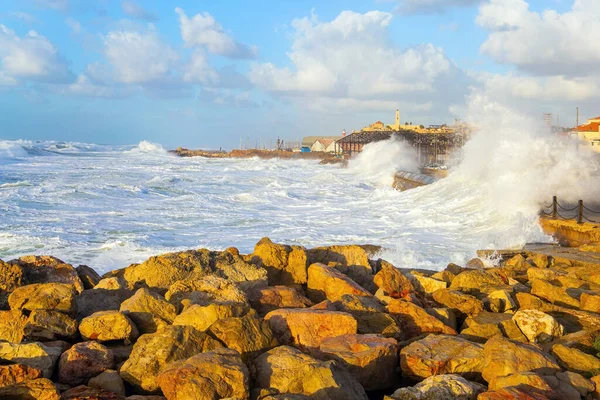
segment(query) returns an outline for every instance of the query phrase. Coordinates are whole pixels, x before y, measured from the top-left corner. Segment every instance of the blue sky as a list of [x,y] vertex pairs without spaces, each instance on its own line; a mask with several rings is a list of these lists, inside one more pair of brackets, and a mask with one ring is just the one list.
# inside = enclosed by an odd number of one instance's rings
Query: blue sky
[[600,113],[597,67],[600,56],[600,3],[595,0],[424,0],[232,1],[204,2],[185,0],[5,0],[0,3],[0,139],[57,140],[131,145],[145,139],[168,146],[236,148],[241,137],[294,139],[307,135],[335,135],[343,130],[358,129],[378,119],[392,123],[395,109],[400,108],[403,121],[424,124],[450,123],[456,118],[468,119],[468,102],[477,94],[535,114],[551,111],[565,121],[576,105],[581,107],[583,119]]

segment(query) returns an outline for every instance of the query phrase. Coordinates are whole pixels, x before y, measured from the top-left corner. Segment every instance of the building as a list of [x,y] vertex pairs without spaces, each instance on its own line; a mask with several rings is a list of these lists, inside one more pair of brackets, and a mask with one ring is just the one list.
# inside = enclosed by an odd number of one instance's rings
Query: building
[[[302,139],[301,147],[303,152],[314,151],[323,151],[327,148],[330,143],[329,141],[333,141],[337,140],[341,138],[341,136],[307,136]],[[313,144],[314,146],[318,140],[320,143],[315,146],[315,150],[313,150]],[[323,146],[323,141],[327,141],[327,144]]]
[[595,152],[600,152],[600,117],[594,117],[596,118],[589,119],[587,123],[583,125],[577,127],[572,129],[572,134],[578,136],[579,140],[583,141],[592,148]]

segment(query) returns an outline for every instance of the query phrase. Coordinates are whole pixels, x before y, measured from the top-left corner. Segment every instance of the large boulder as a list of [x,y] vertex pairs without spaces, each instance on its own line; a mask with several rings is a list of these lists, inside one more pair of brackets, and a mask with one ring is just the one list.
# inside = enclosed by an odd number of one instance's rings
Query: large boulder
[[600,313],[600,293],[595,292],[591,293],[585,292],[581,294],[580,301],[580,306],[581,310],[597,313]]
[[219,277],[213,275],[209,275],[197,280],[179,281],[173,284],[165,294],[165,298],[180,309],[185,308],[193,304],[207,305],[213,303],[234,303],[249,304],[247,296],[236,284]]
[[61,400],[60,394],[57,388],[52,381],[46,378],[41,378],[37,379],[24,381],[11,385],[0,387],[0,398],[8,400]]
[[281,344],[292,345],[301,349],[309,350],[317,350],[324,338],[333,337],[346,334],[353,334],[357,332],[357,322],[350,314],[336,311],[305,309],[282,309],[273,311],[266,315],[264,319],[269,322],[271,329]]
[[154,333],[141,335],[135,344],[129,358],[120,369],[120,375],[127,382],[139,390],[147,392],[156,392],[159,387],[156,379],[158,375],[166,365],[172,362],[186,359],[196,354],[223,347],[218,341],[190,326],[165,326]]
[[253,263],[264,268],[267,272],[270,285],[286,285],[307,284],[307,270],[309,263],[308,256],[305,249],[299,246],[288,246],[274,243],[268,238],[262,238],[255,246],[254,251],[251,257]]
[[293,348],[286,346],[280,346],[269,351],[256,358],[253,364],[255,373],[255,388],[270,388],[276,390],[280,393],[301,394],[317,400],[366,400],[367,396],[362,386],[345,370],[332,361],[320,361]]
[[240,289],[245,291],[254,288],[260,288],[268,286],[267,270],[259,266],[248,263],[237,254],[225,251],[226,252],[210,252],[211,266],[213,269],[213,274],[223,278],[230,282],[236,283]]
[[374,282],[377,287],[383,291],[384,295],[394,298],[402,297],[408,293],[414,292],[415,288],[409,279],[401,273],[399,269],[396,268],[392,265],[386,262],[382,262],[382,268],[374,277]]
[[47,346],[39,342],[18,344],[7,342],[0,342],[0,361],[21,364],[41,370],[44,377],[47,378],[51,377],[57,362],[63,350],[56,347]]
[[202,332],[206,331],[216,322],[222,319],[236,317],[242,317],[248,312],[249,308],[247,305],[239,303],[211,303],[213,304],[204,305],[194,304],[185,309],[185,310],[174,319],[173,325],[186,325],[191,326]]
[[58,367],[58,378],[59,382],[74,386],[80,385],[88,382],[88,380],[104,371],[114,367],[114,356],[111,350],[97,342],[91,341],[75,344],[61,355]]
[[139,334],[137,327],[130,318],[120,311],[103,311],[97,312],[81,320],[79,327],[79,331],[84,340],[94,340],[104,342],[122,340],[127,344],[134,342],[138,338]]
[[581,396],[586,397],[589,393],[593,393],[596,389],[596,384],[592,381],[583,377],[582,375],[569,371],[564,371],[556,374],[556,378],[563,384],[571,386],[577,390]]
[[24,332],[26,337],[31,340],[44,341],[52,341],[62,339],[69,340],[73,340],[77,334],[77,322],[68,316],[58,311],[40,310],[33,310],[30,315],[24,328]]
[[522,372],[535,372],[541,374],[554,374],[560,371],[560,367],[552,357],[542,352],[539,348],[532,345],[516,342],[500,337],[494,337],[487,342],[484,346],[484,359],[482,376],[488,382],[495,378]]
[[559,365],[568,370],[579,373],[587,377],[590,377],[597,374],[600,369],[600,359],[594,356],[585,353],[575,348],[571,348],[561,344],[555,344],[552,348],[552,352],[558,361]]
[[358,326],[358,333],[363,334],[380,334],[386,337],[392,337],[398,339],[403,335],[393,317],[387,313],[385,307],[378,302],[375,298],[355,295],[343,295],[340,300],[334,302],[335,310],[349,313],[357,320]]
[[366,289],[374,291],[375,285],[373,281],[374,277],[374,272],[369,259],[369,255],[374,253],[377,249],[372,246],[346,245],[338,245],[332,246],[320,247],[308,250],[310,264],[319,263],[326,265],[336,265],[336,268],[349,277],[355,282]]
[[159,327],[173,323],[177,313],[176,307],[165,299],[160,295],[145,288],[141,288],[131,297],[123,302],[120,307],[120,311],[128,317],[134,322],[140,333],[151,333],[156,331]]
[[248,369],[241,359],[239,354],[235,350],[225,349],[216,349],[209,352],[198,354],[184,360],[173,362],[167,365],[159,375],[157,381],[163,393],[168,400],[185,400],[189,399],[206,400],[232,398],[242,400],[250,398],[249,383],[250,379]]
[[511,314],[503,313],[493,313],[484,311],[477,314],[477,315],[466,318],[459,335],[470,340],[484,343],[489,339],[495,336],[503,336],[513,340],[524,342],[528,342],[527,338],[521,331],[517,325],[513,320]]
[[85,290],[78,296],[76,298],[77,313],[76,318],[78,321],[97,312],[113,310],[118,311],[122,302],[133,296],[134,292],[128,289],[113,289],[95,288],[90,290]]
[[249,360],[266,351],[278,345],[268,322],[256,317],[254,311],[242,317],[233,317],[218,320],[210,326],[208,333],[222,342],[227,348],[236,350],[241,355],[244,360]]
[[551,341],[563,335],[563,327],[551,316],[538,310],[519,310],[513,315],[512,319],[530,342],[537,343],[543,343]]
[[402,300],[394,299],[386,307],[389,313],[396,321],[401,331],[407,339],[426,333],[431,333],[448,334],[453,335],[457,333],[455,330],[427,312],[426,310],[412,303]]
[[396,340],[378,335],[367,335],[351,334],[323,339],[319,349],[323,358],[334,360],[347,369],[350,373],[367,391],[387,389],[395,385],[399,377],[395,370],[398,364],[398,346]]
[[259,314],[263,315],[274,310],[284,308],[304,308],[312,306],[314,304],[296,289],[290,287],[279,285],[281,286],[275,286],[263,288],[257,288],[247,292],[248,298],[252,306]]
[[23,310],[27,311],[40,310],[53,310],[69,314],[73,314],[76,309],[76,301],[75,303],[76,292],[73,285],[60,283],[46,283],[42,284],[32,284],[20,287],[14,290],[9,296],[8,300],[10,308],[14,310]]
[[52,256],[35,256],[31,255],[22,257],[18,259],[10,261],[10,263],[18,266],[23,272],[29,284],[44,283],[60,283],[73,285],[79,294],[84,289],[83,285],[74,267]]
[[121,396],[125,396],[126,392],[124,383],[118,372],[114,370],[106,370],[94,377],[89,380],[87,385],[92,388],[108,391],[116,394]]
[[28,318],[19,310],[14,310],[8,311],[0,310],[0,340],[15,343],[21,343],[25,335],[24,330]]
[[468,379],[480,379],[483,366],[483,346],[459,337],[448,335],[436,335],[432,334],[420,340],[413,342],[400,351],[400,364],[403,375],[415,379],[423,379],[433,375],[446,374],[458,374]]
[[418,273],[413,273],[412,275],[413,281],[418,291],[423,294],[431,294],[440,289],[445,289],[448,287],[448,283],[445,281],[439,280],[432,277],[423,275]]
[[452,309],[460,315],[473,316],[483,311],[483,303],[475,297],[456,290],[446,289],[439,289],[433,293],[433,299],[442,306]]
[[42,377],[42,371],[37,368],[22,364],[12,364],[10,365],[0,365],[0,388],[6,386],[15,384],[29,380],[37,379]]
[[489,383],[488,390],[496,390],[504,388],[517,387],[526,388],[530,390],[535,388],[539,392],[551,398],[558,400],[581,400],[580,393],[572,386],[569,383],[561,381],[554,376],[546,376],[530,372],[525,372],[494,378]]
[[579,300],[569,294],[569,290],[560,286],[556,286],[549,282],[538,279],[533,279],[531,282],[531,294],[546,300],[554,304],[561,306],[579,308],[580,304]]
[[486,293],[491,290],[506,285],[507,281],[496,271],[488,271],[480,269],[475,269],[471,270],[467,270],[460,273],[453,279],[449,289],[460,291],[475,292],[475,293],[480,292]]
[[346,294],[352,294],[362,296],[372,296],[370,292],[363,288],[347,276],[343,274],[335,269],[319,263],[314,263],[308,269],[308,275],[307,296],[314,302],[319,302],[325,300],[336,301]]
[[434,400],[441,399],[468,400],[477,400],[477,395],[486,390],[483,385],[469,381],[459,375],[451,374],[443,374],[441,375],[431,376],[414,386],[398,389],[390,397],[386,396],[384,400]]
[[80,265],[75,268],[78,275],[83,285],[84,289],[92,289],[98,284],[101,279],[100,275],[93,269],[86,265]]

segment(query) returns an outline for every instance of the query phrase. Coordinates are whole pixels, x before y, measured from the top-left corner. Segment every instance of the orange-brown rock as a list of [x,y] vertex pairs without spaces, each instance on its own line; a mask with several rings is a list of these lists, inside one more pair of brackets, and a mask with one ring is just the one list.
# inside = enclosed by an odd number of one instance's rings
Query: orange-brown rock
[[112,310],[119,310],[121,303],[133,295],[135,293],[128,289],[104,289],[94,288],[96,289],[85,290],[76,297],[76,306],[77,310],[76,319],[80,320],[97,312]]
[[21,343],[24,337],[24,329],[28,318],[19,310],[5,311],[0,309],[0,340],[16,343]]
[[497,390],[488,391],[480,394],[477,398],[477,400],[553,400],[545,394],[536,389],[530,388],[526,388],[510,387],[508,388],[504,388]]
[[560,367],[550,355],[544,353],[537,346],[522,343],[496,336],[490,339],[484,346],[484,359],[482,376],[488,382],[495,378],[523,372],[535,372],[541,374],[554,374],[560,371]]
[[336,265],[336,269],[349,277],[355,282],[368,290],[374,290],[375,286],[373,281],[374,277],[373,269],[369,260],[369,254],[378,250],[375,248],[367,248],[371,246],[347,245],[339,245],[335,246],[330,246],[314,248],[308,251],[310,264],[319,263],[326,265]]
[[402,300],[394,299],[386,307],[391,316],[395,319],[401,331],[407,339],[413,337],[426,333],[435,333],[455,335],[456,331],[425,311],[424,309],[412,303]]
[[270,285],[285,285],[306,284],[307,280],[308,256],[305,249],[299,246],[288,246],[273,243],[270,239],[265,237],[256,244],[252,258],[252,262],[266,269]]
[[61,400],[124,400],[124,396],[118,394],[113,392],[98,388],[94,388],[82,385],[74,387],[65,391],[61,394]]
[[250,399],[249,386],[250,377],[248,369],[241,359],[239,354],[235,350],[225,349],[217,349],[212,351],[195,355],[185,360],[178,361],[168,364],[158,376],[157,381],[163,393],[168,400],[186,400],[191,399],[206,400],[232,398],[241,400]]
[[173,323],[177,314],[176,307],[165,299],[160,295],[145,288],[141,288],[131,297],[123,302],[120,307],[120,311],[132,320],[140,333],[151,333],[156,331],[159,327]]
[[413,292],[415,289],[413,285],[407,277],[403,275],[400,271],[392,265],[386,262],[382,262],[382,269],[375,275],[374,280],[375,285],[384,292],[385,295],[393,298],[401,296],[406,293]]
[[28,283],[33,284],[39,283],[43,284],[48,283],[60,283],[73,285],[79,294],[84,289],[83,285],[74,267],[52,256],[35,256],[31,255],[22,257],[16,260],[12,260],[10,263],[18,266],[22,271]]
[[68,316],[58,311],[42,310],[33,310],[30,315],[24,328],[25,335],[29,340],[50,341],[62,339],[73,340],[77,333],[78,323]]
[[207,305],[214,303],[234,303],[249,304],[247,296],[236,284],[214,275],[209,275],[196,280],[178,281],[171,285],[164,297],[179,309],[184,309],[193,304]]
[[88,380],[106,370],[114,368],[114,356],[111,350],[99,343],[92,341],[88,342],[83,342],[76,344],[61,355],[58,367],[58,378],[59,382],[74,386],[80,385],[88,382]]
[[580,301],[580,307],[582,310],[596,313],[600,313],[600,293],[589,293],[585,292],[581,294]]
[[73,285],[58,283],[46,283],[42,284],[32,284],[20,287],[14,290],[9,296],[8,301],[11,309],[28,311],[39,310],[53,310],[69,314],[73,314],[76,309],[76,305],[75,301],[76,293]]
[[51,378],[56,364],[63,350],[56,347],[48,346],[38,342],[17,344],[8,342],[0,342],[0,359],[4,363],[8,362],[26,365],[41,370],[45,378]]
[[11,365],[0,365],[0,387],[11,385],[25,381],[35,379],[42,378],[42,370],[27,365],[19,364],[13,364]]
[[379,335],[367,335],[351,334],[323,339],[319,349],[324,358],[334,360],[347,369],[350,373],[367,391],[387,389],[395,385],[399,377],[395,370],[398,363],[398,346],[396,340],[391,338],[385,338]]
[[547,396],[551,399],[562,400],[580,400],[581,397],[579,392],[567,382],[563,382],[554,376],[547,376],[541,375],[531,372],[523,372],[501,377],[494,378],[489,383],[489,390],[495,390],[512,387],[525,388],[541,393]]
[[0,260],[0,291],[9,293],[18,287],[23,285],[26,281],[26,277],[24,275],[22,270],[17,265],[4,262],[5,261]]
[[273,332],[281,344],[291,345],[303,349],[310,350],[314,350],[318,349],[323,339],[337,336],[345,334],[353,334],[357,332],[357,322],[350,314],[341,312],[321,310],[301,309],[282,309],[273,311],[266,315],[264,319],[268,321]]
[[413,342],[400,351],[400,364],[403,375],[417,379],[423,379],[433,375],[446,374],[458,374],[468,379],[475,379],[480,378],[483,367],[483,346],[459,337],[447,335],[436,335],[432,334],[420,340]]
[[308,275],[307,296],[314,302],[319,302],[324,300],[337,301],[345,294],[351,294],[371,297],[371,293],[359,285],[347,276],[341,273],[335,269],[319,263],[314,263],[308,269]]
[[275,286],[263,288],[257,288],[247,292],[248,298],[252,306],[259,314],[263,315],[276,309],[285,308],[304,308],[312,306],[314,304],[296,289],[290,287],[279,285],[281,286]]
[[465,315],[469,316],[476,315],[484,310],[483,307],[483,303],[475,297],[461,292],[457,290],[445,289],[439,289],[433,293],[433,299],[442,306],[452,309],[460,315]]
[[58,390],[51,380],[44,378],[39,378],[41,379],[27,380],[11,385],[0,387],[0,398],[10,400],[62,400]]

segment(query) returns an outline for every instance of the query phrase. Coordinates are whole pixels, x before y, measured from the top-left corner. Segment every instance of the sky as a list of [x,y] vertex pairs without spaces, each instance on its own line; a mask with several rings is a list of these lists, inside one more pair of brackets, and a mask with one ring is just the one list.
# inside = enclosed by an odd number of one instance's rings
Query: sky
[[310,135],[336,135],[357,129],[379,120],[392,124],[398,108],[403,122],[426,125],[452,123],[457,119],[468,119],[467,104],[475,95],[508,105],[539,118],[548,111],[563,126],[575,125],[575,107],[579,107],[582,121],[600,114],[600,0],[257,0],[253,1],[131,0],[1,0],[0,5],[0,139],[75,141],[104,144],[134,144],[146,139],[169,148],[238,148],[240,143],[267,144],[279,137],[289,141]]

